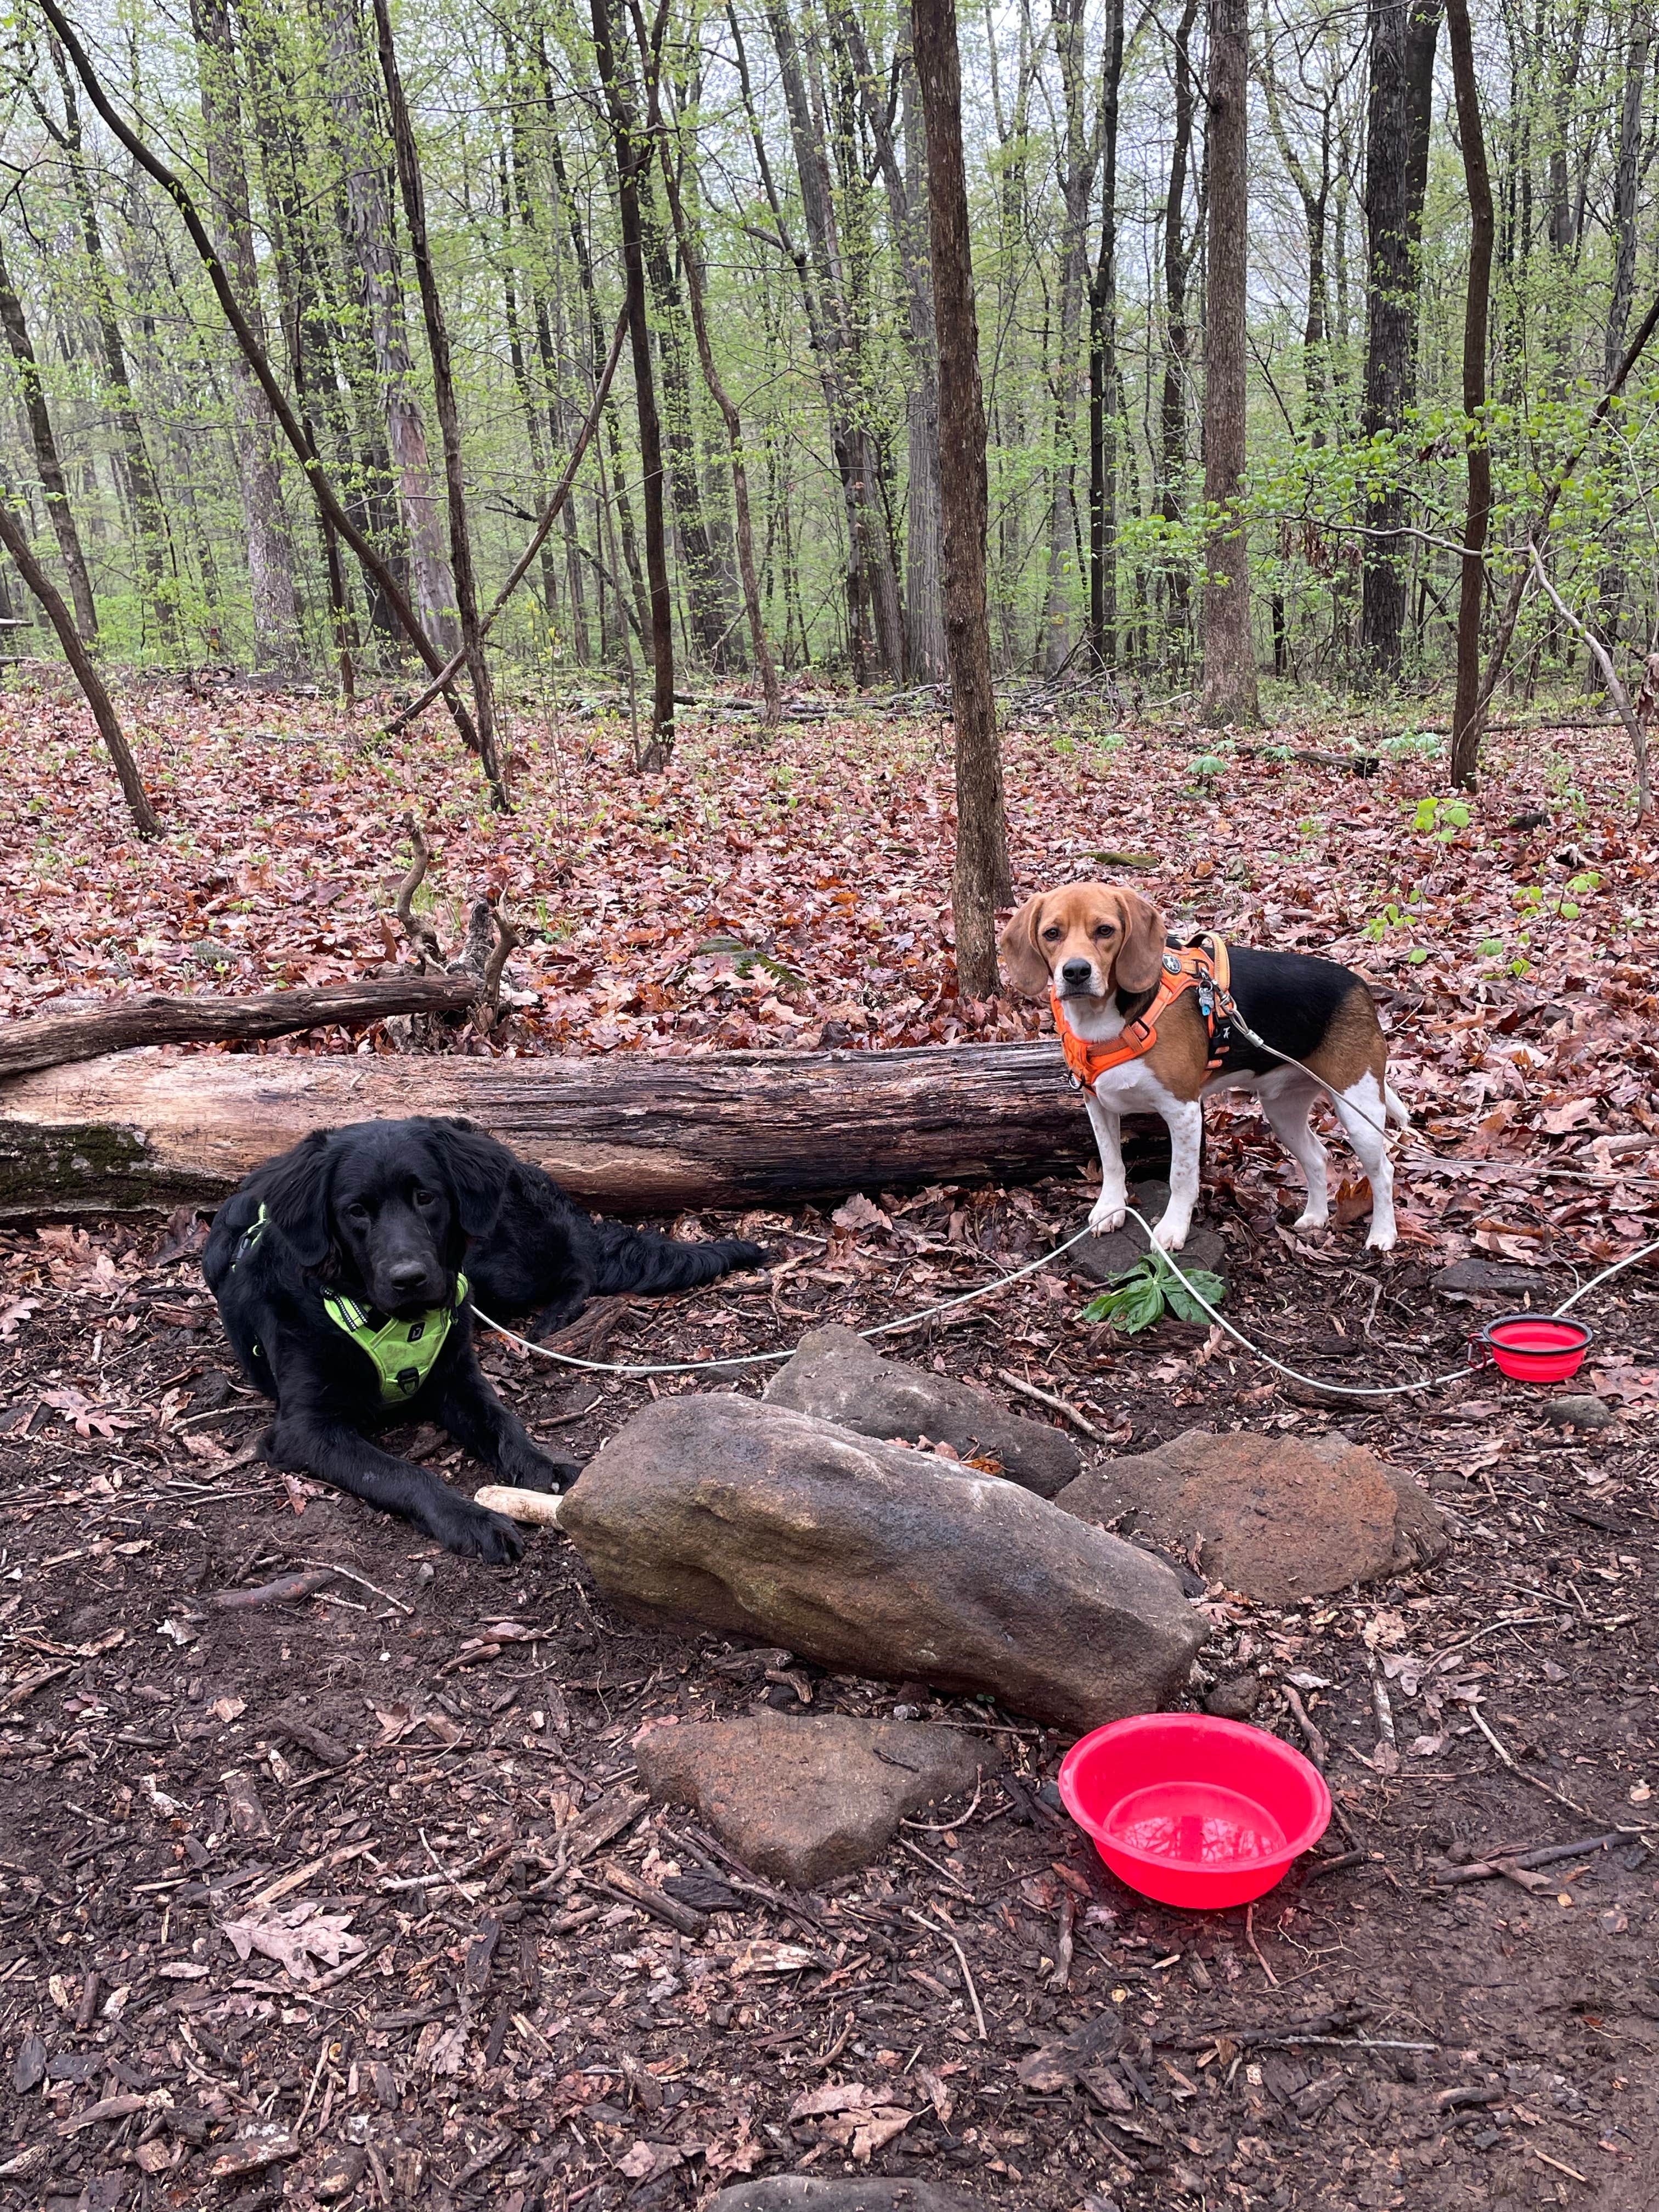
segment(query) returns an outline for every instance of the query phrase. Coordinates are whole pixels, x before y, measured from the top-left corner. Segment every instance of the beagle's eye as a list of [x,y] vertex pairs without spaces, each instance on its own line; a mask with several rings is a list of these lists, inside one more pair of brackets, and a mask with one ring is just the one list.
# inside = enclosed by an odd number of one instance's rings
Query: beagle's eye
[[1058,942],[1064,933],[1059,925],[1051,925],[1042,932],[1044,940],[1049,942]]
[[1115,933],[1116,926],[1113,921],[1103,921],[1097,925],[1096,934],[1101,937],[1107,937]]

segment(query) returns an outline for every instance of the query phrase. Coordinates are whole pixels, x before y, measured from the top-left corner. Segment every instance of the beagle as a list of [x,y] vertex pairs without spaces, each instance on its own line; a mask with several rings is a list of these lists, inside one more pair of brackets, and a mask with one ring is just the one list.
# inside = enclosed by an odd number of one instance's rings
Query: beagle
[[1300,1066],[1288,1065],[1227,1025],[1224,1006],[1218,1011],[1212,1038],[1206,963],[1170,951],[1164,916],[1138,891],[1127,886],[1080,880],[1026,900],[1003,929],[999,945],[1010,984],[1025,997],[1049,996],[1068,1059],[1080,1084],[1100,1153],[1103,1186],[1089,1222],[1097,1236],[1121,1227],[1127,1197],[1119,1134],[1123,1114],[1156,1110],[1169,1126],[1171,1141],[1170,1200],[1154,1236],[1165,1250],[1182,1249],[1199,1195],[1203,1097],[1223,1090],[1255,1091],[1277,1136],[1302,1167],[1308,1202],[1295,1227],[1312,1230],[1328,1221],[1327,1155],[1308,1118],[1323,1084],[1374,1194],[1369,1247],[1385,1252],[1397,1241],[1385,1125],[1407,1125],[1407,1111],[1386,1080],[1387,1048],[1368,986],[1349,969],[1309,955],[1231,948],[1227,988],[1243,1025]]

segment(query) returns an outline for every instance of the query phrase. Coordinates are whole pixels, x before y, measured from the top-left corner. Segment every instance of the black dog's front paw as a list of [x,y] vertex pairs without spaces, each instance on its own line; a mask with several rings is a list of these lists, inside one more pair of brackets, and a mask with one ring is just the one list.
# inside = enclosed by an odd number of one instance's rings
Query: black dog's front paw
[[539,1453],[509,1470],[502,1468],[504,1475],[508,1474],[514,1487],[561,1495],[572,1486],[583,1470],[580,1463],[556,1460]]
[[434,1511],[428,1521],[428,1532],[448,1550],[461,1556],[477,1558],[489,1564],[513,1564],[522,1557],[525,1548],[525,1535],[514,1522],[466,1499],[459,1498]]

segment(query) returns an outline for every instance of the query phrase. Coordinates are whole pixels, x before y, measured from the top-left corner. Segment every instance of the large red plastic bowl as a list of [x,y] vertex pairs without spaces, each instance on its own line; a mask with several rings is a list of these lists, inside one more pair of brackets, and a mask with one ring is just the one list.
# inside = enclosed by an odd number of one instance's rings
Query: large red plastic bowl
[[1504,1316],[1486,1325],[1477,1340],[1486,1345],[1501,1372],[1509,1376],[1539,1384],[1562,1380],[1578,1371],[1594,1332],[1580,1321],[1519,1313]]
[[1158,1902],[1211,1910],[1245,1903],[1266,1893],[1324,1832],[1333,1808],[1325,1780],[1310,1763],[1281,1739],[1249,1725],[1200,1714],[1154,1714],[1133,1717],[1097,1729],[1072,1747],[1060,1768],[1058,1788],[1068,1813],[1094,1841],[1108,1867],[1129,1886]]

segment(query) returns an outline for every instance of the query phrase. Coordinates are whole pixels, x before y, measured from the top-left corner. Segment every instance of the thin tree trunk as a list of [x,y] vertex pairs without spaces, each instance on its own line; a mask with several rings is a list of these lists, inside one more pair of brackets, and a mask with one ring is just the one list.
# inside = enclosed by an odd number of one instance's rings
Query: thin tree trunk
[[85,695],[101,737],[113,764],[127,806],[139,835],[147,837],[159,836],[161,827],[149,800],[107,691],[78,631],[68,605],[33,555],[26,532],[3,500],[0,498],[0,543],[11,556],[27,586],[52,623],[72,670]]
[[[242,495],[256,667],[292,675],[304,668],[305,655],[295,579],[294,554],[283,505],[276,429],[268,404],[244,356],[234,346],[231,352],[232,434]],[[262,346],[266,341],[253,247],[248,187],[242,148],[238,64],[225,0],[192,0],[191,21],[199,56],[199,90],[217,244]]]
[[410,549],[412,594],[422,626],[444,659],[457,644],[456,589],[434,490],[424,421],[414,388],[393,218],[357,0],[324,0],[329,86],[344,165],[348,256],[355,271],[382,394],[387,434]]
[[953,894],[958,992],[963,998],[990,999],[999,988],[994,923],[996,908],[1012,896],[1001,765],[993,690],[985,562],[988,511],[986,435],[962,131],[960,63],[954,0],[912,0],[915,56],[927,134],[933,292],[939,354],[941,407],[940,451],[945,629],[951,672],[956,763],[957,836]]
[[654,77],[651,80],[653,129],[656,136],[674,233],[679,250],[698,356],[704,380],[725,424],[731,453],[738,568],[755,663],[762,681],[766,723],[775,726],[781,719],[781,691],[776,665],[766,637],[756,571],[744,442],[739,413],[718,373],[708,330],[704,276],[697,246],[686,219],[667,133],[663,129]]
[[1053,380],[1048,562],[1040,661],[1044,672],[1052,675],[1067,662],[1073,647],[1072,620],[1078,536],[1075,492],[1079,350],[1082,310],[1087,282],[1086,224],[1098,154],[1098,143],[1087,133],[1084,70],[1084,0],[1052,0],[1053,31],[1061,82],[1063,149],[1058,167],[1062,209],[1059,249],[1059,316]]
[[1255,662],[1251,626],[1247,528],[1242,507],[1246,448],[1249,207],[1247,158],[1248,24],[1245,0],[1209,0],[1209,126],[1207,138],[1207,312],[1205,398],[1205,500],[1211,524],[1206,553],[1202,720],[1210,726],[1254,723],[1258,718]]
[[166,520],[133,393],[95,203],[85,160],[77,102],[64,56],[68,42],[61,34],[49,44],[64,107],[64,123],[61,136],[76,205],[92,291],[91,308],[100,344],[105,380],[112,395],[141,561],[149,589],[150,605],[164,648],[176,656],[181,648],[173,581],[170,575]]
[[18,370],[19,385],[46,505],[69,581],[77,629],[88,648],[97,646],[98,625],[95,601],[49,412],[37,359],[21,301],[3,258],[0,255],[0,320]]
[[1462,563],[1457,640],[1456,685],[1449,757],[1450,780],[1460,788],[1473,789],[1478,778],[1480,622],[1486,575],[1485,557],[1492,497],[1492,468],[1486,410],[1486,352],[1495,228],[1492,196],[1467,0],[1446,0],[1457,114],[1471,222],[1463,345],[1462,389],[1468,468],[1468,501]]
[[[1189,332],[1186,316],[1189,252],[1184,228],[1184,203],[1191,149],[1194,99],[1189,46],[1198,13],[1198,0],[1184,0],[1174,40],[1175,80],[1175,131],[1165,200],[1164,227],[1164,269],[1166,319],[1159,424],[1159,515],[1169,524],[1179,523],[1183,517],[1186,461],[1186,388],[1188,372]],[[1165,570],[1169,613],[1172,630],[1180,635],[1186,629],[1189,586],[1186,563],[1176,558]]]
[[[1604,341],[1605,377],[1610,381],[1623,351],[1634,289],[1637,253],[1637,204],[1640,177],[1644,92],[1652,30],[1651,18],[1641,14],[1632,23],[1628,35],[1615,173],[1613,215],[1614,271]],[[1616,525],[1610,529],[1611,552],[1601,578],[1597,627],[1602,641],[1611,648],[1617,641],[1626,580]]]
[[1098,252],[1090,288],[1090,494],[1089,567],[1091,643],[1097,667],[1111,669],[1117,659],[1116,535],[1117,229],[1116,206],[1119,112],[1124,38],[1123,0],[1107,0],[1101,120],[1101,226]]
[[650,631],[653,677],[653,717],[650,739],[637,764],[644,772],[661,772],[672,756],[675,735],[672,603],[666,562],[662,446],[649,333],[639,173],[652,155],[650,139],[641,137],[618,73],[607,0],[590,0],[596,58],[609,112],[617,175],[641,455],[646,557],[650,591]]
[[426,328],[434,380],[434,392],[443,448],[451,562],[465,660],[475,700],[479,755],[499,804],[505,799],[504,779],[496,746],[495,693],[480,631],[477,593],[467,510],[460,423],[447,322],[430,252],[418,152],[398,65],[387,0],[374,0],[378,51],[387,97],[397,171]]
[[[1420,234],[1426,180],[1434,59],[1442,0],[1368,0],[1370,27],[1364,200],[1370,254],[1367,293],[1368,327],[1363,427],[1366,437],[1401,436],[1415,398],[1420,285]],[[1401,532],[1406,495],[1395,471],[1367,507],[1365,546],[1363,571],[1360,651],[1372,678],[1389,681],[1400,673],[1407,599],[1406,564],[1410,545]]]

